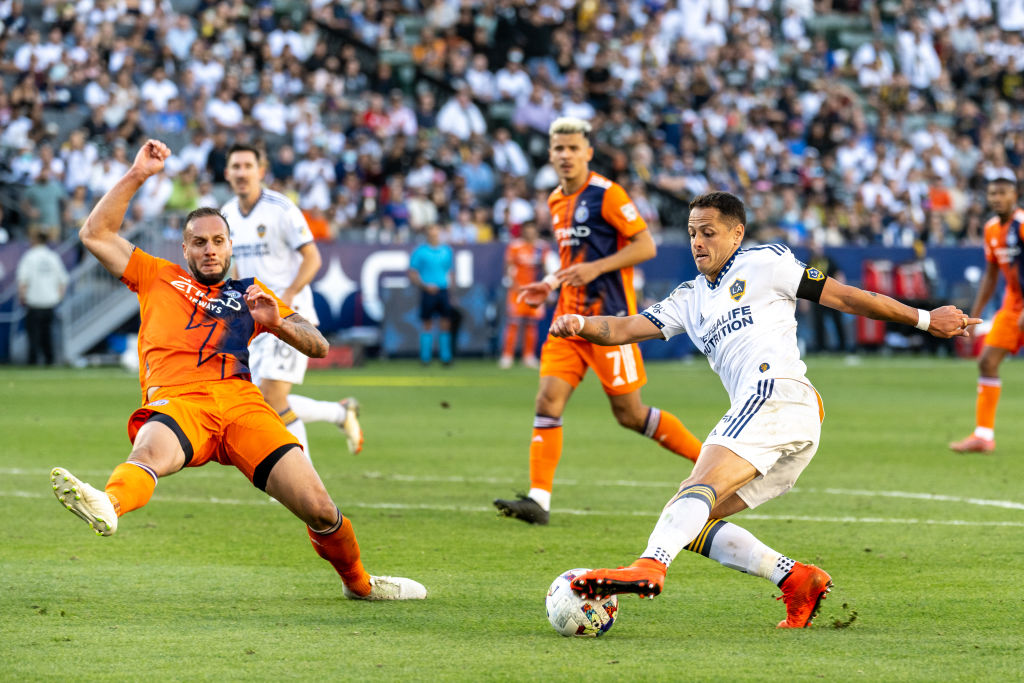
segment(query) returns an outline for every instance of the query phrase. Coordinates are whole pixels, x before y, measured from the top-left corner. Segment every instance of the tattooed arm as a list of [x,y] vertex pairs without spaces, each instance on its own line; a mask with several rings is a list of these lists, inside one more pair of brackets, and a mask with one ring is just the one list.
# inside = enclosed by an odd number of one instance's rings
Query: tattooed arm
[[307,356],[319,358],[325,357],[329,348],[327,340],[312,324],[297,313],[284,318],[281,317],[275,299],[254,283],[247,290],[245,300],[253,319],[267,328],[276,336]]
[[554,337],[569,337],[577,335],[597,345],[612,346],[654,339],[664,339],[663,334],[652,321],[641,315],[621,317],[615,316],[595,316],[587,317],[572,314],[561,316],[553,321],[550,331]]

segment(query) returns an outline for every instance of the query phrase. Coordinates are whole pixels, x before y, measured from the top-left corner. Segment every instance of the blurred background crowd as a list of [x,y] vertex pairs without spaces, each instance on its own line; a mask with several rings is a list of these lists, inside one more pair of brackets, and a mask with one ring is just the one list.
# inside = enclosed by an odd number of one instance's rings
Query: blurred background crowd
[[685,239],[686,201],[708,189],[730,190],[748,202],[752,238],[798,245],[941,245],[979,242],[985,211],[983,194],[986,177],[1024,174],[1024,0],[314,0],[310,2],[221,0],[0,0],[0,210],[0,239],[20,238],[36,227],[57,241],[72,234],[95,202],[122,173],[145,137],[165,139],[176,153],[165,174],[148,182],[132,211],[132,220],[157,219],[226,200],[225,154],[232,141],[265,143],[269,155],[268,185],[296,198],[319,239],[385,244],[410,242],[430,223],[440,222],[447,242],[463,244],[514,238],[527,221],[549,230],[546,197],[557,181],[546,157],[546,128],[557,115],[577,115],[594,123],[595,169],[624,184],[659,240]]

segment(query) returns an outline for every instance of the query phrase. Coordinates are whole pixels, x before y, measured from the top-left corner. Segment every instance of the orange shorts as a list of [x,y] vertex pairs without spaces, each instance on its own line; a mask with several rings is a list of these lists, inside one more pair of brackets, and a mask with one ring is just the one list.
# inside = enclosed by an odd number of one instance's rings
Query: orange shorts
[[582,381],[588,367],[594,371],[607,395],[622,395],[639,389],[647,382],[640,349],[634,344],[615,346],[600,346],[578,338],[560,338],[548,336],[541,349],[540,376],[553,376],[565,380],[575,387]]
[[141,427],[151,419],[167,425],[176,435],[185,453],[185,467],[199,467],[213,460],[223,465],[234,465],[258,488],[264,491],[270,471],[279,459],[293,447],[299,445],[275,411],[267,404],[258,388],[247,380],[234,378],[220,381],[198,382],[160,388],[153,395],[150,401],[131,415],[128,424],[128,436],[133,443]]
[[985,345],[1007,350],[1012,353],[1019,351],[1024,345],[1024,335],[1019,327],[1018,322],[1021,312],[1010,309],[1001,308],[994,317],[990,331],[986,335],[984,341]]

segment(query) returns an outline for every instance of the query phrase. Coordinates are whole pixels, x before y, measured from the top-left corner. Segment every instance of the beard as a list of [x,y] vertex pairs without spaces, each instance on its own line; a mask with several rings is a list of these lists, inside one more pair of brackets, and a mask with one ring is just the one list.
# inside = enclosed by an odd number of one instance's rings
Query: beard
[[217,285],[227,277],[229,268],[227,265],[218,273],[205,274],[199,271],[197,264],[190,260],[188,263],[190,273],[195,280],[201,284],[208,286]]

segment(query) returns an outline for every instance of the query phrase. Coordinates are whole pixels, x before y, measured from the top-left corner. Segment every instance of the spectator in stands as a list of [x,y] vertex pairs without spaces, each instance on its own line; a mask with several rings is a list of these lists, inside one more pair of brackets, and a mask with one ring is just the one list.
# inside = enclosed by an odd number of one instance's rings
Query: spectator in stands
[[480,110],[471,99],[471,93],[467,84],[463,81],[455,84],[456,94],[442,106],[437,115],[437,129],[442,133],[450,135],[461,141],[467,141],[474,136],[482,136],[486,131],[486,123]]
[[34,183],[24,190],[22,207],[29,220],[30,229],[41,235],[44,241],[60,241],[63,237],[62,225],[63,203],[67,196],[67,192],[62,184],[52,177],[49,167],[43,166],[36,177]]

